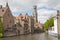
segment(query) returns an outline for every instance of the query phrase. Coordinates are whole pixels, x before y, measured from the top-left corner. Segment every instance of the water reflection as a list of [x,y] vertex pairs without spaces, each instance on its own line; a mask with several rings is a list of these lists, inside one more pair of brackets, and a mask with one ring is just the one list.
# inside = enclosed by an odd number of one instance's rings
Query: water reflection
[[51,36],[44,33],[39,33],[41,34],[33,34],[25,35],[17,36],[13,37],[1,38],[0,39],[1,40],[60,40],[60,39],[58,39],[58,37]]

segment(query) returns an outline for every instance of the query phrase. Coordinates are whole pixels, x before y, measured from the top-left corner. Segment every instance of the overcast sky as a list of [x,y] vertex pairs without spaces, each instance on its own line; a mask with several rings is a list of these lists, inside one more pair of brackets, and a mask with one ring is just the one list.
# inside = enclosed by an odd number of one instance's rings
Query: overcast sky
[[60,0],[0,0],[0,5],[1,5],[5,6],[7,1],[8,3],[13,15],[16,16],[18,16],[21,12],[22,14],[29,13],[27,14],[32,15],[33,11],[34,10],[32,10],[34,5],[37,5],[38,11],[37,9],[38,13],[38,22],[39,20],[42,24],[43,23],[52,15],[56,15],[56,11],[57,9],[60,10]]

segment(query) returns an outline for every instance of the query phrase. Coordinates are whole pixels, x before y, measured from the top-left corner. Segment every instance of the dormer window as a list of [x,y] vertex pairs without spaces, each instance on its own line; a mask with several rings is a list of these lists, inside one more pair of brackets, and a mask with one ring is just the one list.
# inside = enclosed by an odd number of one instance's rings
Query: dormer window
[[4,12],[4,10],[1,11]]

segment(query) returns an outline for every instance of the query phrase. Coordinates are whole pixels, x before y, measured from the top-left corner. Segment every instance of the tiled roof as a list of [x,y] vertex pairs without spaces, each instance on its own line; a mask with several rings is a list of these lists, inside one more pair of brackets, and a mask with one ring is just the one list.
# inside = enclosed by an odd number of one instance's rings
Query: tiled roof
[[22,15],[16,16],[16,19],[21,19],[21,18],[25,19],[25,17],[28,18],[30,16],[28,15],[24,14],[26,15]]

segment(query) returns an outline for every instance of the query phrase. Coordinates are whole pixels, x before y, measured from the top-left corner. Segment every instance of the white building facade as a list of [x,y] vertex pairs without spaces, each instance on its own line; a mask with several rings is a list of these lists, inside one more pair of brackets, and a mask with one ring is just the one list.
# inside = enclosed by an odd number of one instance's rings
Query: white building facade
[[54,26],[49,28],[48,33],[49,34],[54,36],[58,36],[58,32],[57,23],[57,18],[54,18]]

